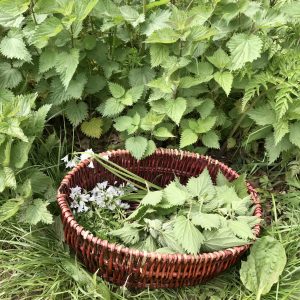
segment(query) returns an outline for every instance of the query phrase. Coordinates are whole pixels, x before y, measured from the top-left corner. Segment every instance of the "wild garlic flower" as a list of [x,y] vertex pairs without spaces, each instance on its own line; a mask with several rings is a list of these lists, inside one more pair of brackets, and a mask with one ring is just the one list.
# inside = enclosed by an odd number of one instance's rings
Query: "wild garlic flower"
[[[66,166],[66,168],[72,168],[74,167],[82,161],[86,160],[86,159],[90,158],[95,154],[93,150],[91,149],[87,149],[87,150],[80,155],[81,156],[74,155],[72,159],[70,161],[69,159],[69,155],[67,155],[61,159],[65,164]],[[94,168],[94,164],[93,161],[90,161],[90,163],[88,165],[89,168]]]

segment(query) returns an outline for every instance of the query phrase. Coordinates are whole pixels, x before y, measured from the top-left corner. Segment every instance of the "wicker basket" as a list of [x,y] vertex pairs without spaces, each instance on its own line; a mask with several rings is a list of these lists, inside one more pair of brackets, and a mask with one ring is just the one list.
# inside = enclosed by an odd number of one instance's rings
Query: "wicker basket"
[[[65,176],[59,188],[57,198],[61,211],[66,243],[74,250],[79,258],[91,273],[95,272],[109,282],[133,288],[173,288],[198,284],[211,278],[233,265],[250,246],[250,244],[219,251],[197,255],[175,254],[164,254],[144,252],[109,243],[107,240],[102,240],[92,235],[76,222],[69,206],[71,199],[69,198],[70,188],[78,185],[87,189],[93,188],[97,182],[107,180],[112,184],[117,179],[99,164],[95,163],[95,169],[88,168],[89,160],[85,160],[77,166]],[[103,155],[109,155],[109,159],[146,179],[159,185],[164,186],[174,179],[175,174],[184,183],[192,176],[197,176],[207,167],[213,180],[220,169],[229,180],[233,180],[239,176],[236,172],[222,163],[207,156],[201,156],[194,153],[169,149],[157,149],[155,153],[149,157],[137,162],[126,150],[120,150],[103,153]],[[248,190],[255,205],[255,215],[261,218],[262,212],[259,199],[252,185],[248,184]],[[259,236],[260,226],[256,225],[254,229],[255,235]]]

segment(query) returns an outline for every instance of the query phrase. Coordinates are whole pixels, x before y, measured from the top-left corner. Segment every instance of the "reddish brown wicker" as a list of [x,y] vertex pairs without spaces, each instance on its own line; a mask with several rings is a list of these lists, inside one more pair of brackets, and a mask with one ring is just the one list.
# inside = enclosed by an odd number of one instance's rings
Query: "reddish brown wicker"
[[[86,160],[77,166],[65,176],[59,188],[57,198],[61,211],[66,243],[73,249],[90,272],[96,272],[104,279],[115,284],[135,288],[173,288],[183,286],[196,285],[213,277],[233,265],[250,246],[250,244],[210,253],[205,253],[198,255],[174,254],[164,254],[144,252],[109,243],[107,240],[102,240],[92,235],[76,222],[69,206],[71,199],[69,198],[70,188],[78,185],[90,190],[98,182],[106,180],[112,183],[117,179],[100,165],[96,163],[94,169],[86,167],[90,162]],[[186,182],[189,177],[198,175],[207,167],[213,180],[214,180],[219,169],[231,181],[239,176],[236,172],[222,163],[207,156],[201,156],[194,153],[169,149],[157,149],[155,153],[149,157],[137,162],[126,150],[120,150],[102,153],[102,155],[109,155],[110,160],[161,186],[165,186],[176,176],[180,178],[182,182]],[[249,193],[255,206],[255,215],[261,218],[262,212],[260,203],[257,193],[251,185],[247,183]],[[260,226],[256,224],[254,231],[257,237],[260,232]]]

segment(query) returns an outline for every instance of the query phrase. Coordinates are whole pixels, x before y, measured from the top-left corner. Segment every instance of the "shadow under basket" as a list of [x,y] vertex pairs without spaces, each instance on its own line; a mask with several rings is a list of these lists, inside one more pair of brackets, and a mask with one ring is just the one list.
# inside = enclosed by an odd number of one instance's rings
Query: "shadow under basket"
[[[122,182],[111,173],[94,161],[95,168],[88,168],[89,160],[84,160],[65,176],[58,190],[57,200],[60,207],[64,231],[65,241],[75,252],[77,256],[84,264],[89,271],[97,274],[106,280],[117,285],[125,285],[130,288],[173,288],[198,284],[214,277],[231,266],[238,261],[242,254],[249,249],[250,244],[213,252],[196,255],[176,254],[165,254],[145,252],[110,243],[106,240],[102,240],[91,234],[78,224],[71,210],[69,205],[72,200],[69,196],[71,187],[80,186],[88,190],[92,189],[98,182],[109,181],[112,185],[115,181]],[[207,167],[214,182],[219,169],[231,181],[239,176],[236,172],[222,163],[207,156],[202,156],[191,152],[159,148],[154,154],[140,161],[135,160],[127,151],[121,150],[106,152],[100,155],[108,155],[110,160],[152,182],[163,187],[173,180],[175,176],[179,177],[182,183],[186,183],[189,178],[198,175]],[[258,196],[254,188],[247,182],[248,191],[254,204],[254,215],[260,218],[263,214]],[[256,225],[252,230],[257,238],[260,232],[260,226]]]

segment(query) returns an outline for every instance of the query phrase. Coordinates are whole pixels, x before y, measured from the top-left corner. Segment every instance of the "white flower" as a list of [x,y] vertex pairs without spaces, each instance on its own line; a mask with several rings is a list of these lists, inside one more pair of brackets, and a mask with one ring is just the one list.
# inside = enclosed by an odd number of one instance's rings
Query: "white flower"
[[109,156],[107,155],[103,155],[102,158],[106,160],[109,160]]
[[89,210],[89,209],[88,205],[87,207],[84,201],[81,201],[79,202],[78,213],[83,212],[85,212]]
[[127,203],[121,203],[120,206],[120,208],[127,209],[131,208],[129,207],[131,206]]
[[94,153],[92,149],[89,149],[87,150],[83,153],[80,155],[80,160],[82,161],[89,158],[94,155]]
[[106,189],[107,185],[108,185],[108,181],[105,181],[101,183],[97,183],[97,187],[102,190]]
[[70,155],[67,155],[61,159],[63,162],[68,163],[69,161],[68,156]]
[[88,194],[82,194],[81,193],[80,198],[83,202],[89,202],[90,200],[90,195]]
[[79,206],[78,202],[75,200],[73,201],[72,202],[70,206],[72,208],[78,208]]
[[116,206],[115,204],[111,204],[107,206],[108,209],[112,211],[115,210]]
[[93,160],[92,162],[91,160],[88,166],[90,168],[94,168]]
[[73,160],[67,162],[66,167],[67,168],[71,168],[75,167],[77,163],[76,158],[71,159]]

